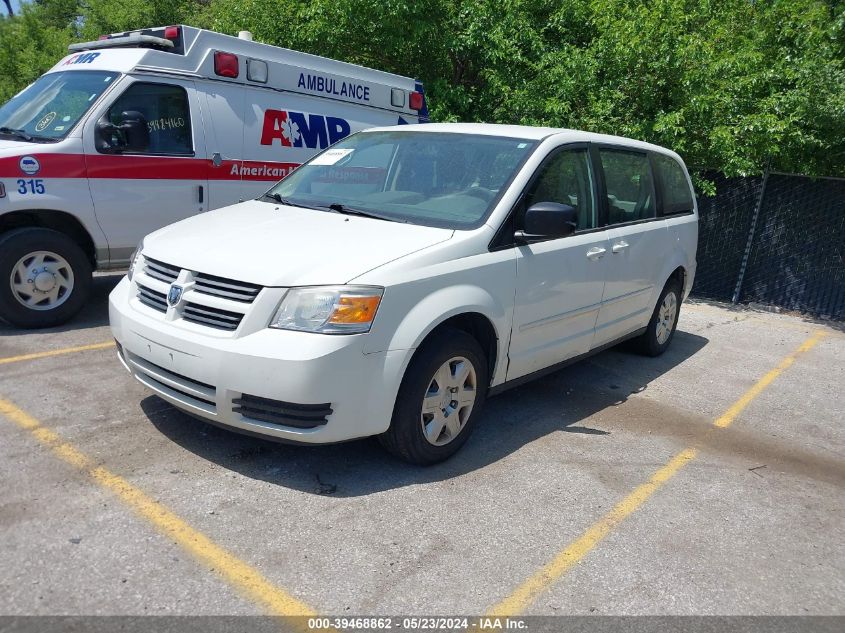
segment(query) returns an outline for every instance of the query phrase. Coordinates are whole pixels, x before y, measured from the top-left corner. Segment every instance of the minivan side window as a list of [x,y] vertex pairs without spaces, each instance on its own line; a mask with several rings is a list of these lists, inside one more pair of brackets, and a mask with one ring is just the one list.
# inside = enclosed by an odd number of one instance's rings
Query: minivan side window
[[608,223],[612,225],[652,218],[656,217],[656,198],[652,172],[648,155],[643,153],[611,149],[600,149],[599,153],[603,169],[606,188],[609,214]]
[[561,150],[543,165],[538,176],[526,194],[523,212],[534,204],[542,202],[553,202],[569,205],[575,208],[577,213],[577,230],[591,229],[597,227],[596,206],[593,192],[589,153],[586,149]]
[[146,149],[133,151],[132,153],[166,155],[193,155],[193,148],[190,113],[187,92],[180,86],[167,84],[138,82],[131,85],[114,103],[109,110],[107,115],[110,122],[116,125],[120,124],[123,112],[140,112],[146,120],[150,141]]
[[669,215],[693,212],[694,207],[693,197],[685,174],[679,163],[671,157],[660,154],[653,154],[654,161],[658,177],[660,181],[662,190],[662,215]]

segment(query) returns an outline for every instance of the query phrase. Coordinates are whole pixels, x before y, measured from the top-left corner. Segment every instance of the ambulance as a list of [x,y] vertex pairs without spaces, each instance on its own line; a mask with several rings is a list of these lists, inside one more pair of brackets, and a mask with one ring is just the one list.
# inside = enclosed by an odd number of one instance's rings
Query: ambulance
[[125,268],[140,239],[154,230],[190,216],[257,197],[312,156],[359,129],[429,121],[423,85],[411,78],[258,43],[246,31],[235,37],[185,26],[170,26],[106,35],[95,41],[71,45],[67,57],[0,108],[0,318],[19,327],[49,327],[65,322],[82,308],[90,291],[92,271]]

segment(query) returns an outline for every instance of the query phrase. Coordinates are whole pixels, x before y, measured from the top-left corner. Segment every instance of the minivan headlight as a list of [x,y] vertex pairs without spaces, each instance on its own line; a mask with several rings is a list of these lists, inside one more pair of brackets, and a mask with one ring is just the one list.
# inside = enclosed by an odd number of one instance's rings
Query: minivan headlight
[[369,332],[383,294],[383,288],[356,286],[316,286],[292,288],[285,294],[270,324],[271,328],[332,334],[348,334]]
[[144,243],[143,238],[130,257],[129,268],[127,273],[127,277],[130,282],[133,277],[136,266],[140,263],[142,250],[143,250]]

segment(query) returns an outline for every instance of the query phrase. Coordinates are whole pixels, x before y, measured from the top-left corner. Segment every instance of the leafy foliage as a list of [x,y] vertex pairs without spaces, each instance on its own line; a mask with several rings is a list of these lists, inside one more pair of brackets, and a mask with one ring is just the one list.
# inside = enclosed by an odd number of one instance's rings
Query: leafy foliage
[[20,13],[11,18],[0,18],[0,75],[3,79],[0,83],[0,103],[5,101],[24,88],[51,67],[67,53],[67,45],[74,35],[73,31],[67,23],[56,23],[46,18],[45,13],[40,6],[23,5]]
[[187,23],[229,33],[251,30],[257,40],[420,78],[425,83],[434,120],[482,121],[577,128],[644,139],[676,149],[700,173],[713,170],[732,175],[759,173],[768,164],[779,170],[817,175],[845,175],[845,3],[840,0],[654,0],[644,3],[634,0],[250,0],[39,0],[14,18],[0,20],[0,72],[7,80],[0,85],[0,97],[6,98],[52,65],[71,39],[158,24]]

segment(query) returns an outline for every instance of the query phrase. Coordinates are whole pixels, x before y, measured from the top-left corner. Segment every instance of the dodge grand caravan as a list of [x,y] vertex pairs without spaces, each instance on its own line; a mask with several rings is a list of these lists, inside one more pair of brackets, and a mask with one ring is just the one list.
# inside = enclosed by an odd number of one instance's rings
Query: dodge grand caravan
[[687,170],[675,152],[634,140],[568,130],[474,124],[431,124],[375,129],[354,134],[307,162],[260,198],[182,221],[147,236],[132,257],[129,273],[110,295],[110,318],[120,360],[136,379],[178,408],[224,427],[289,442],[324,443],[377,435],[388,450],[410,462],[428,464],[450,457],[466,440],[488,396],[632,337],[644,353],[655,356],[665,351],[674,336],[680,305],[692,286],[696,263],[697,209]]

